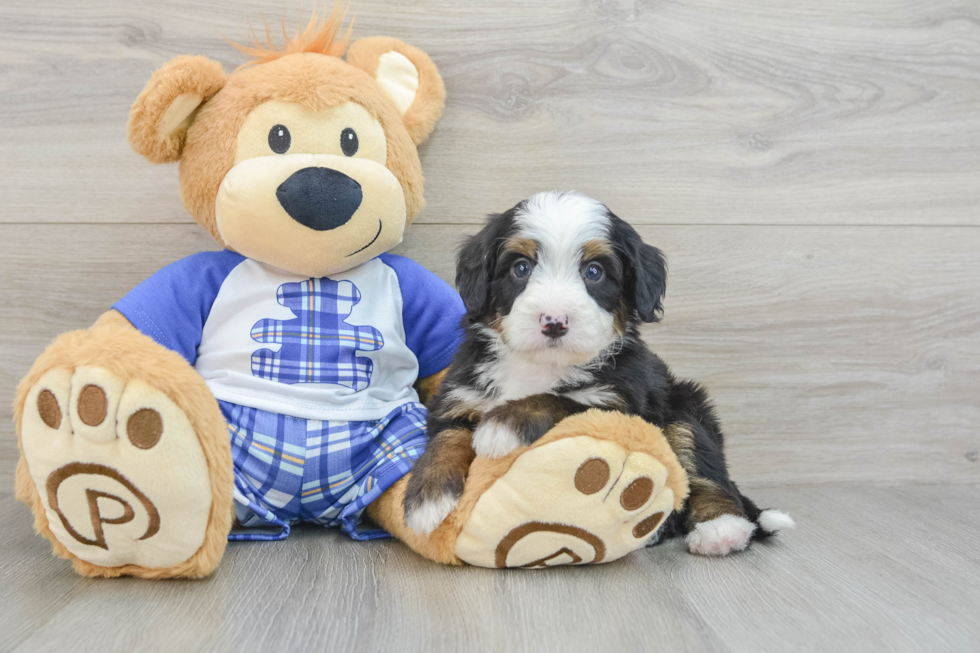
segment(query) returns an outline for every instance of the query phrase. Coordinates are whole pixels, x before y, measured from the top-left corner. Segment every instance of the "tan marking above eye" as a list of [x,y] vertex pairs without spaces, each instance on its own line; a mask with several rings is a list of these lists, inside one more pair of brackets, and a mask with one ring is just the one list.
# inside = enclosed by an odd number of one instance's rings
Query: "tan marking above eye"
[[[366,158],[385,166],[387,155],[387,146],[383,127],[364,107],[351,101],[319,111],[315,111],[296,103],[279,100],[271,100],[256,107],[246,118],[237,136],[235,165],[247,159],[265,156],[279,156],[295,154],[323,154],[346,156],[341,146],[341,136],[345,129],[352,129],[356,134],[358,146],[353,158]],[[288,129],[290,137],[289,149],[281,154],[274,153],[269,144],[269,132],[275,125],[283,125]]]
[[602,239],[592,239],[584,244],[582,250],[582,262],[588,262],[604,256],[612,256],[614,252],[609,242]]
[[502,254],[511,253],[518,253],[532,260],[536,259],[537,249],[537,243],[535,240],[526,238],[511,238],[505,244],[502,250]]

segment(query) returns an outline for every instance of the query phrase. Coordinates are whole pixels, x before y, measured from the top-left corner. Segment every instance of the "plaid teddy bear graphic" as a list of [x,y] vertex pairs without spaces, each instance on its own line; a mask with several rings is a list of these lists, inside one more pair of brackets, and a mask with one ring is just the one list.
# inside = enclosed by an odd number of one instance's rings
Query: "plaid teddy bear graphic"
[[253,353],[251,361],[253,375],[285,384],[308,383],[327,383],[340,385],[359,391],[369,386],[374,364],[369,358],[356,356],[356,351],[377,351],[385,345],[381,333],[373,327],[348,325],[345,321],[361,298],[361,293],[351,281],[335,281],[325,278],[282,284],[277,291],[278,303],[292,310],[296,317],[291,320],[262,319],[251,328],[251,337],[258,342],[281,345],[280,350],[260,349]]

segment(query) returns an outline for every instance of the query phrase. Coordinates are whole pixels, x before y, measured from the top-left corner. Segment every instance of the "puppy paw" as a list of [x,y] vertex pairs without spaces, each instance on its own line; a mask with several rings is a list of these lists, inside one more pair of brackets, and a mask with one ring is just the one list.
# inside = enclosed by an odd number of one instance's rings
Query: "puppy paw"
[[456,507],[460,498],[450,493],[445,493],[438,497],[433,499],[422,498],[411,505],[406,505],[405,516],[406,525],[420,535],[428,536],[440,525]]
[[712,520],[697,524],[694,529],[685,537],[688,548],[691,553],[709,556],[723,556],[736,551],[741,551],[747,547],[755,530],[756,525],[742,517],[734,515],[723,515]]
[[788,530],[796,527],[796,522],[791,516],[781,511],[772,509],[766,509],[761,512],[758,519],[760,527],[767,533],[773,534],[783,530]]
[[455,469],[444,464],[435,453],[435,448],[428,450],[417,462],[416,466],[409,478],[403,501],[405,524],[418,535],[428,536],[438,528],[459,503],[465,482],[465,470]]
[[504,456],[524,445],[515,430],[507,424],[493,419],[485,419],[473,433],[473,447],[478,457],[495,458]]

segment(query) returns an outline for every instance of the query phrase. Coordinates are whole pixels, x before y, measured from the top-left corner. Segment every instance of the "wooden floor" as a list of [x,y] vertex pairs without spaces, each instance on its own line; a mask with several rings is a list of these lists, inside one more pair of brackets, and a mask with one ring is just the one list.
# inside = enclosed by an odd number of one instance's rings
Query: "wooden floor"
[[698,559],[671,542],[604,567],[531,573],[439,568],[393,542],[360,544],[318,529],[301,529],[284,544],[233,545],[214,578],[197,583],[82,580],[31,531],[30,514],[9,495],[17,453],[8,404],[17,381],[58,332],[84,327],[144,277],[184,255],[215,246],[179,205],[175,167],[152,167],[130,151],[124,135],[128,107],[154,69],[178,53],[205,54],[232,68],[243,62],[223,38],[248,39],[248,20],[300,18],[296,0],[153,0],[4,0],[0,5],[0,520],[0,650],[485,650],[980,651],[980,147],[980,5],[974,0],[612,0],[356,1],[355,36],[391,34],[427,50],[443,72],[449,94],[444,117],[422,150],[428,205],[398,250],[451,280],[453,250],[489,211],[500,211],[536,190],[570,186],[598,197],[668,254],[672,266],[664,321],[645,334],[678,374],[702,380],[714,395],[727,432],[732,474],[764,503],[788,509],[801,523],[796,532],[726,560]]
[[272,651],[776,651],[980,651],[980,622],[976,612],[980,583],[980,545],[976,528],[980,515],[980,488],[973,487],[852,485],[845,487],[802,487],[756,490],[757,498],[786,507],[802,522],[797,532],[721,560],[688,555],[676,539],[604,566],[533,571],[443,567],[422,559],[395,541],[358,543],[337,532],[313,527],[297,529],[285,543],[232,544],[219,570],[207,580],[194,582],[101,581],[78,578],[64,561],[52,559],[30,529],[30,511],[8,497],[0,500],[0,516],[10,524],[0,531],[0,606],[0,649],[28,652],[77,650]]

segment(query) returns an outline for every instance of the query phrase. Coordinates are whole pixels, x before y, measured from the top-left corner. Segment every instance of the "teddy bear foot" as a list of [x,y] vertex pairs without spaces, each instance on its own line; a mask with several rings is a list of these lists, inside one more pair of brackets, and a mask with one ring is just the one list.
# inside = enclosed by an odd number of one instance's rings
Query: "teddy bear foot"
[[[82,365],[75,367],[54,367],[44,371],[29,389],[21,409],[20,430],[23,457],[18,472],[18,493],[34,508],[38,530],[54,543],[56,553],[74,560],[76,571],[89,576],[137,575],[146,577],[203,576],[210,572],[222,555],[226,534],[212,532],[230,520],[230,509],[217,507],[208,458],[190,418],[172,399],[143,380],[126,377],[100,366]],[[213,508],[225,512],[225,518],[212,519]]]
[[[681,505],[688,492],[687,479],[659,430],[635,418],[597,412],[568,419],[532,447],[514,452],[509,468],[480,496],[456,540],[455,553],[462,560],[473,565],[498,568],[509,567],[540,568],[566,564],[592,564],[610,562],[646,545],[656,534],[668,515]],[[476,459],[469,473],[478,485],[480,475],[497,476],[499,460]]]

